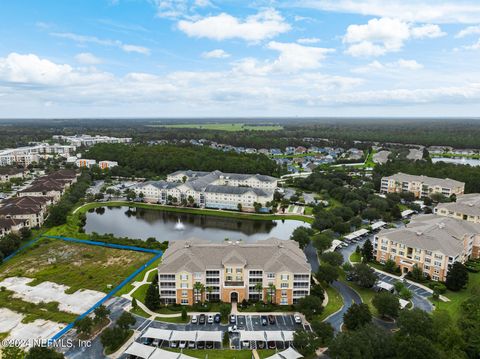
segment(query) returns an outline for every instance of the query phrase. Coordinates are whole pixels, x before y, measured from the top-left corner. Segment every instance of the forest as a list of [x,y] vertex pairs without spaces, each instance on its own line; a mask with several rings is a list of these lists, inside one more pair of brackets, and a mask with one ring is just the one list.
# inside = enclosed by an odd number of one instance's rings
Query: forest
[[162,177],[174,171],[188,169],[202,171],[210,171],[219,170],[223,172],[258,174],[277,176],[282,175],[282,168],[278,166],[266,156],[254,154],[239,154],[235,152],[223,152],[206,147],[183,145],[148,145],[100,144],[91,148],[85,156],[98,161],[103,160],[117,161],[120,165],[111,170],[111,175],[127,177],[134,176],[147,178]]

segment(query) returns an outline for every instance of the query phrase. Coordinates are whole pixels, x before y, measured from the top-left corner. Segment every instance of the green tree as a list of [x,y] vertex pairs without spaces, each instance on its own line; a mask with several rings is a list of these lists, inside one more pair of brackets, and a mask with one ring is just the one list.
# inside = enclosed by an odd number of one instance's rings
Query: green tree
[[321,234],[314,235],[312,238],[312,243],[315,248],[320,252],[322,252],[331,247],[333,239],[330,235],[323,233],[319,233]]
[[65,358],[63,354],[58,352],[51,348],[40,346],[33,346],[28,352],[25,357],[25,359],[61,359]]
[[243,207],[241,203],[238,203],[237,206],[237,210],[240,212],[242,212]]
[[387,272],[391,273],[395,273],[396,272],[398,267],[397,266],[394,260],[390,259],[389,259],[385,262],[384,266],[384,270]]
[[371,239],[367,239],[364,244],[362,248],[362,256],[364,261],[368,262],[372,262],[374,258],[373,255],[373,246],[370,240]]
[[343,320],[344,318],[344,323],[345,327],[349,330],[354,330],[359,328],[367,324],[371,323],[372,319],[372,316],[368,305],[363,303],[359,304],[353,303],[344,315]]
[[400,306],[398,298],[393,294],[389,292],[385,291],[381,291],[374,296],[372,300],[372,304],[377,310],[380,315],[386,317],[395,318],[399,315]]
[[116,325],[122,329],[125,330],[129,329],[130,326],[135,324],[136,321],[133,315],[129,312],[124,311],[117,320]]
[[200,282],[195,282],[193,286],[194,294],[196,303],[201,302],[203,302],[202,294],[205,289],[205,286]]
[[231,347],[230,346],[230,338],[228,330],[227,332],[226,330],[223,334],[223,338],[222,342],[224,347],[227,348]]
[[158,283],[154,281],[150,283],[145,295],[145,301],[144,301],[147,308],[153,311],[155,311],[159,309],[161,305],[159,290]]
[[307,319],[312,319],[316,315],[320,314],[323,310],[322,303],[322,299],[311,295],[309,295],[303,298],[300,298],[295,306],[296,310],[304,314]]
[[466,287],[469,277],[468,270],[463,264],[459,262],[455,262],[451,267],[447,273],[446,280],[445,284],[447,288],[453,291],[458,291]]
[[94,321],[96,323],[100,322],[106,319],[110,313],[110,310],[108,309],[103,305],[102,305],[97,308],[94,311],[95,316]]
[[307,246],[310,241],[310,237],[312,234],[312,230],[309,228],[302,226],[295,228],[290,237],[290,240],[296,241],[299,245],[301,249],[305,248]]
[[77,332],[83,335],[89,335],[91,332],[94,323],[91,317],[86,316],[75,323],[75,327],[77,330]]
[[136,299],[134,298],[132,298],[132,308],[136,309],[138,308],[138,304]]
[[267,290],[267,294],[269,299],[269,302],[272,303],[275,301],[276,301],[276,286],[272,283],[271,282],[268,286]]
[[317,274],[316,273],[316,278],[320,281],[324,281],[329,284],[338,279],[339,275],[339,271],[338,267],[335,267],[329,264],[323,264],[319,266]]
[[221,304],[220,309],[219,309],[222,321],[226,321],[227,320],[230,313],[230,306],[226,304]]
[[396,349],[396,354],[395,358],[402,359],[422,358],[423,359],[436,359],[440,357],[440,353],[435,346],[428,338],[422,337],[409,336],[398,341],[398,345]]
[[417,308],[413,308],[412,310],[405,311],[401,311],[397,321],[398,326],[400,330],[399,334],[403,336],[423,336],[427,338],[435,338],[435,334],[433,326],[433,322],[431,316],[423,310]]
[[187,319],[187,311],[185,307],[183,307],[182,310],[181,315],[181,319],[185,322]]
[[26,354],[22,348],[14,346],[5,346],[1,351],[1,357],[4,359],[24,359],[26,355]]
[[337,267],[342,265],[343,261],[343,256],[341,253],[333,251],[334,252],[329,252],[323,253],[320,257],[321,261],[333,266]]
[[293,345],[299,352],[305,356],[309,356],[313,355],[318,347],[320,347],[320,342],[316,337],[315,333],[304,331],[306,330],[299,330],[294,332]]
[[356,282],[361,286],[365,288],[371,288],[376,282],[378,277],[374,270],[364,263],[354,264],[352,271],[353,277]]
[[317,336],[319,343],[322,347],[326,347],[330,344],[334,337],[334,329],[331,324],[323,321],[320,318],[316,317],[311,321],[311,325],[312,329]]

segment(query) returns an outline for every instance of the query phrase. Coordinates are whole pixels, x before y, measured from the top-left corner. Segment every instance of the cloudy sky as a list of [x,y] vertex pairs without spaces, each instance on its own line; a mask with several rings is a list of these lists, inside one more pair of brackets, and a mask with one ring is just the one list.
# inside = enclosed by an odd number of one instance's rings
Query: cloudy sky
[[137,0],[16,0],[0,3],[0,117],[136,117],[335,116],[480,116],[480,0]]

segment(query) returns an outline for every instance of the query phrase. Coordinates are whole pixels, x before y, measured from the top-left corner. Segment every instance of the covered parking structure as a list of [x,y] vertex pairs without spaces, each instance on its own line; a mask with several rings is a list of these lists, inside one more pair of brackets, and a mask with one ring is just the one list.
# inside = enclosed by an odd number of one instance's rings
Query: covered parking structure
[[149,327],[142,336],[142,338],[146,338],[155,340],[159,342],[160,346],[165,342],[170,342],[170,338],[172,334],[172,330],[168,330]]
[[366,229],[361,229],[356,231],[355,231],[344,237],[345,239],[351,241],[361,237],[369,233],[370,232]]
[[205,343],[205,347],[207,348],[207,343],[212,343],[214,348],[219,348],[221,347],[222,337],[222,332],[220,331],[198,331],[197,330],[196,343],[203,342]]
[[196,342],[197,335],[197,331],[177,331],[173,330],[170,338],[170,342],[178,342],[182,341],[189,342]]
[[272,349],[271,344],[272,342],[275,343],[275,347],[280,349],[284,349],[285,347],[284,339],[281,331],[271,330],[273,331],[265,331],[265,334],[267,342],[267,347],[271,349]]
[[262,343],[266,344],[266,339],[265,332],[263,331],[239,331],[240,337],[240,341],[243,345],[244,341],[249,343],[249,345],[253,342],[256,344],[250,347],[252,347],[259,348],[258,343]]
[[289,346],[291,346],[293,342],[294,338],[294,331],[282,331],[283,336],[285,343]]
[[298,359],[303,358],[303,355],[302,355],[294,350],[292,347],[289,348],[281,352],[274,354],[274,355],[267,358],[265,359]]
[[124,353],[126,355],[135,356],[133,357],[144,359],[196,359],[196,358],[189,356],[180,353],[167,351],[162,349],[151,346],[145,345],[137,342],[133,342],[127,349]]
[[371,229],[372,231],[376,231],[376,230],[380,229],[386,225],[387,223],[383,221],[378,221],[376,222],[371,225]]

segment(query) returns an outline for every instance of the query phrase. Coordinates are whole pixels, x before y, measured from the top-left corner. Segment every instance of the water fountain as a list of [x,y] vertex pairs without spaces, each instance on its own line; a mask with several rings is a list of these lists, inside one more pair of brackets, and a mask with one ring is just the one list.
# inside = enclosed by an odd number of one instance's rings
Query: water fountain
[[180,217],[175,225],[175,229],[179,231],[181,231],[185,229],[185,225],[181,222]]

